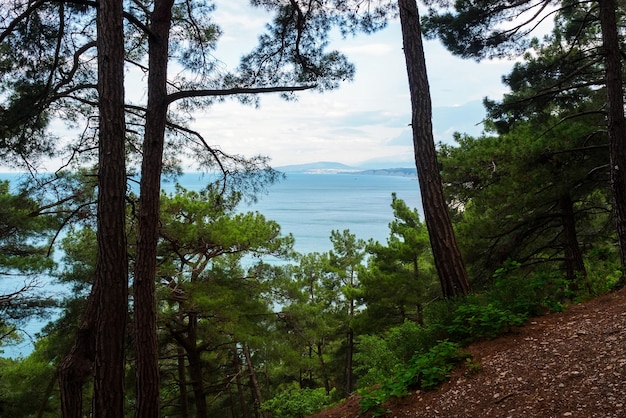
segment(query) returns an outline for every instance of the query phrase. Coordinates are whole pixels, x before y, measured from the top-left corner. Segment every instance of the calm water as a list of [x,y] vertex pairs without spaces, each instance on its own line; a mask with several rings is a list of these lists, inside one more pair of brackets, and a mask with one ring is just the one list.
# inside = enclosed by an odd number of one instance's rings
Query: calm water
[[[331,230],[341,230],[348,229],[359,238],[376,240],[384,242],[389,234],[388,225],[393,219],[390,196],[394,192],[412,208],[421,208],[418,181],[414,178],[404,177],[346,174],[296,174],[288,173],[286,179],[272,186],[267,195],[262,195],[256,204],[239,207],[243,211],[252,210],[260,212],[267,218],[278,222],[281,226],[283,233],[292,233],[296,240],[295,249],[303,253],[330,250],[331,246],[329,238]],[[200,189],[206,182],[199,174],[186,174],[179,182],[188,189]],[[163,186],[168,191],[174,189],[172,184],[167,184]]]
[[[393,219],[390,196],[394,192],[412,208],[421,207],[418,183],[415,178],[402,177],[343,174],[288,174],[286,179],[272,186],[267,194],[261,196],[256,204],[240,207],[241,211],[258,211],[266,217],[279,223],[284,234],[292,233],[295,238],[295,249],[301,253],[329,251],[332,247],[329,238],[331,230],[340,230],[348,229],[359,238],[367,240],[371,238],[384,243],[389,234],[388,225]],[[178,182],[184,187],[191,190],[198,190],[206,184],[207,178],[197,174],[185,174]],[[21,354],[26,355],[32,348],[30,342],[13,349],[5,348],[5,355],[13,356]],[[26,327],[31,335],[38,331],[43,324],[34,321]],[[171,182],[163,184],[164,190],[171,191],[175,188]],[[14,179],[15,175],[0,174],[0,179]],[[0,282],[0,289],[5,286]]]

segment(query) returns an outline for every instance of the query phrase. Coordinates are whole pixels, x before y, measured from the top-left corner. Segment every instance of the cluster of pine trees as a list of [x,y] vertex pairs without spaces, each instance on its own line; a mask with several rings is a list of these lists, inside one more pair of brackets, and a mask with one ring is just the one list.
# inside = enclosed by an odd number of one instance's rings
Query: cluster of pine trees
[[[24,285],[0,297],[0,345],[20,339],[19,324],[56,306],[61,315],[38,336],[34,352],[25,359],[0,359],[0,414],[10,416],[116,417],[298,416],[373,384],[400,395],[389,374],[424,364],[420,355],[448,350],[445,339],[460,343],[494,334],[529,314],[538,314],[619,286],[626,261],[626,162],[623,79],[625,5],[620,1],[504,1],[426,2],[431,7],[421,20],[415,1],[252,1],[275,15],[256,47],[230,72],[219,69],[212,53],[221,31],[211,19],[212,3],[198,0],[0,1],[0,158],[35,173],[40,159],[63,156],[68,166],[51,176],[36,175],[20,188],[0,182],[0,276],[22,278]],[[331,30],[373,32],[397,14],[400,18],[412,101],[415,156],[423,199],[424,219],[392,195],[393,218],[387,243],[365,242],[347,231],[332,231],[328,253],[293,254],[291,237],[282,235],[279,225],[257,213],[239,213],[241,199],[252,199],[278,177],[264,158],[229,155],[212,146],[184,120],[186,111],[210,106],[226,95],[254,104],[259,94],[331,89],[353,76],[354,68],[342,53],[326,50]],[[440,38],[452,52],[468,57],[522,57],[504,80],[511,92],[499,101],[486,100],[485,135],[475,138],[457,133],[457,144],[435,147],[432,136],[430,99],[421,40],[422,33]],[[179,157],[192,152],[203,168],[218,173],[206,190],[160,193],[161,176],[177,174]],[[63,300],[36,292],[38,275],[47,272],[74,290]],[[125,98],[125,72],[147,72],[145,104]],[[49,123],[60,120],[81,130],[76,139],[60,145]],[[554,19],[554,29],[542,39],[531,38],[533,29],[544,19]],[[52,247],[63,249],[59,266],[50,260]],[[176,59],[176,74],[167,68]]]

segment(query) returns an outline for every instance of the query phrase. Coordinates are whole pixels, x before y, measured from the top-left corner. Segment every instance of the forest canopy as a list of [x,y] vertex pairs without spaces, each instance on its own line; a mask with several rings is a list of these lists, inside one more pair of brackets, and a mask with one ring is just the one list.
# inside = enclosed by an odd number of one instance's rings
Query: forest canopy
[[[624,4],[613,1],[429,2],[421,20],[415,1],[251,1],[270,16],[264,31],[236,68],[224,70],[214,52],[222,34],[211,2],[188,0],[37,1],[0,1],[0,159],[32,174],[24,183],[0,182],[0,279],[25,283],[0,295],[0,347],[14,343],[24,322],[55,310],[60,315],[42,330],[27,358],[0,358],[0,415],[16,417],[229,416],[304,416],[358,392],[364,409],[381,414],[383,401],[416,388],[429,389],[444,381],[455,364],[468,360],[461,347],[473,341],[493,338],[522,324],[528,317],[555,311],[622,286],[626,255],[626,157],[624,121]],[[221,141],[189,124],[188,113],[209,110],[227,98],[262,106],[262,95],[276,93],[289,101],[305,90],[328,91],[353,78],[356,70],[345,54],[332,48],[331,34],[373,33],[400,17],[413,112],[411,124],[423,205],[418,212],[389,190],[392,217],[386,242],[367,240],[344,228],[331,231],[327,251],[300,254],[294,251],[294,237],[262,213],[243,208],[283,177],[264,156],[231,155],[212,143]],[[502,78],[509,91],[503,97],[486,99],[482,135],[454,134],[454,143],[434,145],[431,106],[421,35],[439,38],[453,54],[480,59],[492,56],[518,58],[511,71]],[[191,157],[210,175],[201,188],[162,191],[162,179],[180,177],[182,159]],[[138,100],[125,94],[130,69],[144,73],[145,95]],[[57,299],[36,287],[45,274],[72,291]],[[36,173],[40,160],[62,156],[67,165],[53,174]],[[52,121],[62,120],[79,134],[60,143]],[[533,38],[533,29],[548,16],[555,21],[551,33]]]

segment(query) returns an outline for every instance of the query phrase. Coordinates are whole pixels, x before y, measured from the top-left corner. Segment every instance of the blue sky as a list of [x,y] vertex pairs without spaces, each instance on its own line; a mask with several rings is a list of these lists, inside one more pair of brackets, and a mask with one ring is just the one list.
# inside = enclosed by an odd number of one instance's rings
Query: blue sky
[[[227,153],[247,156],[260,155],[270,156],[272,166],[328,161],[372,168],[414,166],[410,125],[411,113],[409,95],[399,22],[393,20],[386,29],[375,34],[333,40],[329,48],[343,51],[356,66],[356,78],[336,90],[324,93],[300,92],[298,102],[285,102],[276,95],[263,95],[260,107],[244,106],[233,100],[227,100],[192,116],[191,127],[200,131],[212,146],[218,146]],[[480,123],[484,115],[482,98],[500,99],[506,91],[500,78],[509,72],[513,64],[509,61],[486,61],[479,63],[454,57],[436,41],[426,41],[425,49],[433,109],[435,141],[451,142],[452,134],[456,131],[478,135],[481,131]],[[217,0],[214,20],[224,31],[214,55],[222,61],[225,69],[236,67],[240,56],[253,48],[270,17],[264,10],[251,7],[248,0]],[[60,164],[57,160],[40,167],[44,171],[55,170]],[[59,136],[71,138],[77,134],[59,129]],[[137,92],[138,83],[127,81],[127,89]],[[195,168],[190,160],[183,169],[191,172]]]
[[[275,166],[323,161],[335,161],[347,164],[388,167],[413,165],[413,152],[410,127],[410,102],[399,22],[392,22],[386,29],[373,35],[363,35],[335,40],[330,47],[344,52],[356,66],[356,76],[353,82],[344,83],[338,90],[324,93],[308,92],[301,93],[297,102],[285,102],[274,96],[262,96],[260,108],[243,106],[233,101],[218,104],[201,114],[197,114],[193,126],[205,133],[213,145],[218,145],[226,152],[246,155],[261,154],[269,156]],[[450,142],[455,131],[479,135],[484,114],[482,103],[484,97],[499,99],[506,90],[501,81],[502,76],[511,70],[513,63],[509,61],[487,61],[479,63],[454,57],[442,47],[438,41],[427,41],[425,46],[433,108],[434,135],[436,141]],[[243,1],[218,0],[215,21],[222,27],[223,33],[216,55],[228,65],[235,66],[240,53],[252,48],[268,17],[264,11],[252,8]]]

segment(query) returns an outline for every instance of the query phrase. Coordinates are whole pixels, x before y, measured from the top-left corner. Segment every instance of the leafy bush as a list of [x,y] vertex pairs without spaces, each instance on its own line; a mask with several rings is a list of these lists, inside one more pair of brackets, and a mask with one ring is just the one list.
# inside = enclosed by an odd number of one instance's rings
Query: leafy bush
[[424,353],[437,344],[432,327],[423,327],[412,321],[406,319],[403,324],[389,329],[383,337],[379,336],[365,335],[359,337],[358,344],[358,349],[354,357],[354,371],[359,377],[358,381],[359,387],[366,387],[383,381],[396,369],[404,369],[406,364],[416,355]]
[[406,363],[417,354],[426,352],[434,346],[441,338],[438,339],[432,327],[427,327],[421,326],[413,321],[405,320],[404,324],[391,328],[387,333],[385,339],[391,351],[401,362]]
[[426,352],[413,357],[405,370],[397,369],[393,376],[386,379],[379,387],[361,393],[361,412],[370,411],[376,416],[384,413],[382,406],[389,398],[405,396],[410,388],[432,389],[447,379],[456,364],[470,357],[468,354],[461,351],[459,344],[447,341],[442,341]]
[[485,338],[492,339],[503,333],[508,332],[514,326],[519,326],[523,324],[526,319],[526,315],[522,314],[516,314],[510,311],[498,308],[492,304],[484,305],[458,305],[452,323],[437,325],[446,331],[450,339],[459,342],[466,343]]
[[359,337],[358,350],[354,356],[354,372],[358,377],[358,383],[359,387],[366,387],[377,384],[389,376],[390,370],[394,370],[400,362],[398,358],[392,351],[387,340],[381,337],[377,336],[364,335]]
[[311,389],[305,388],[300,388],[295,383],[279,393],[273,398],[264,402],[261,407],[261,411],[270,411],[275,418],[301,418],[315,413],[332,405],[333,391],[328,395],[324,388]]
[[587,274],[585,285],[585,289],[589,293],[588,297],[594,297],[611,291],[624,285],[623,281],[624,275],[619,262],[619,258],[614,249],[603,247],[595,247],[589,253],[585,263]]
[[570,297],[567,280],[559,272],[549,271],[534,271],[531,275],[526,275],[520,270],[521,265],[515,261],[510,261],[494,273],[494,283],[487,296],[495,305],[513,312],[532,316],[536,316],[551,312],[558,312],[563,310],[562,302]]
[[457,363],[468,358],[469,354],[462,352],[459,344],[447,341],[442,341],[427,352],[421,355],[415,356],[411,361],[403,376],[403,384],[408,388],[432,389],[446,380]]

